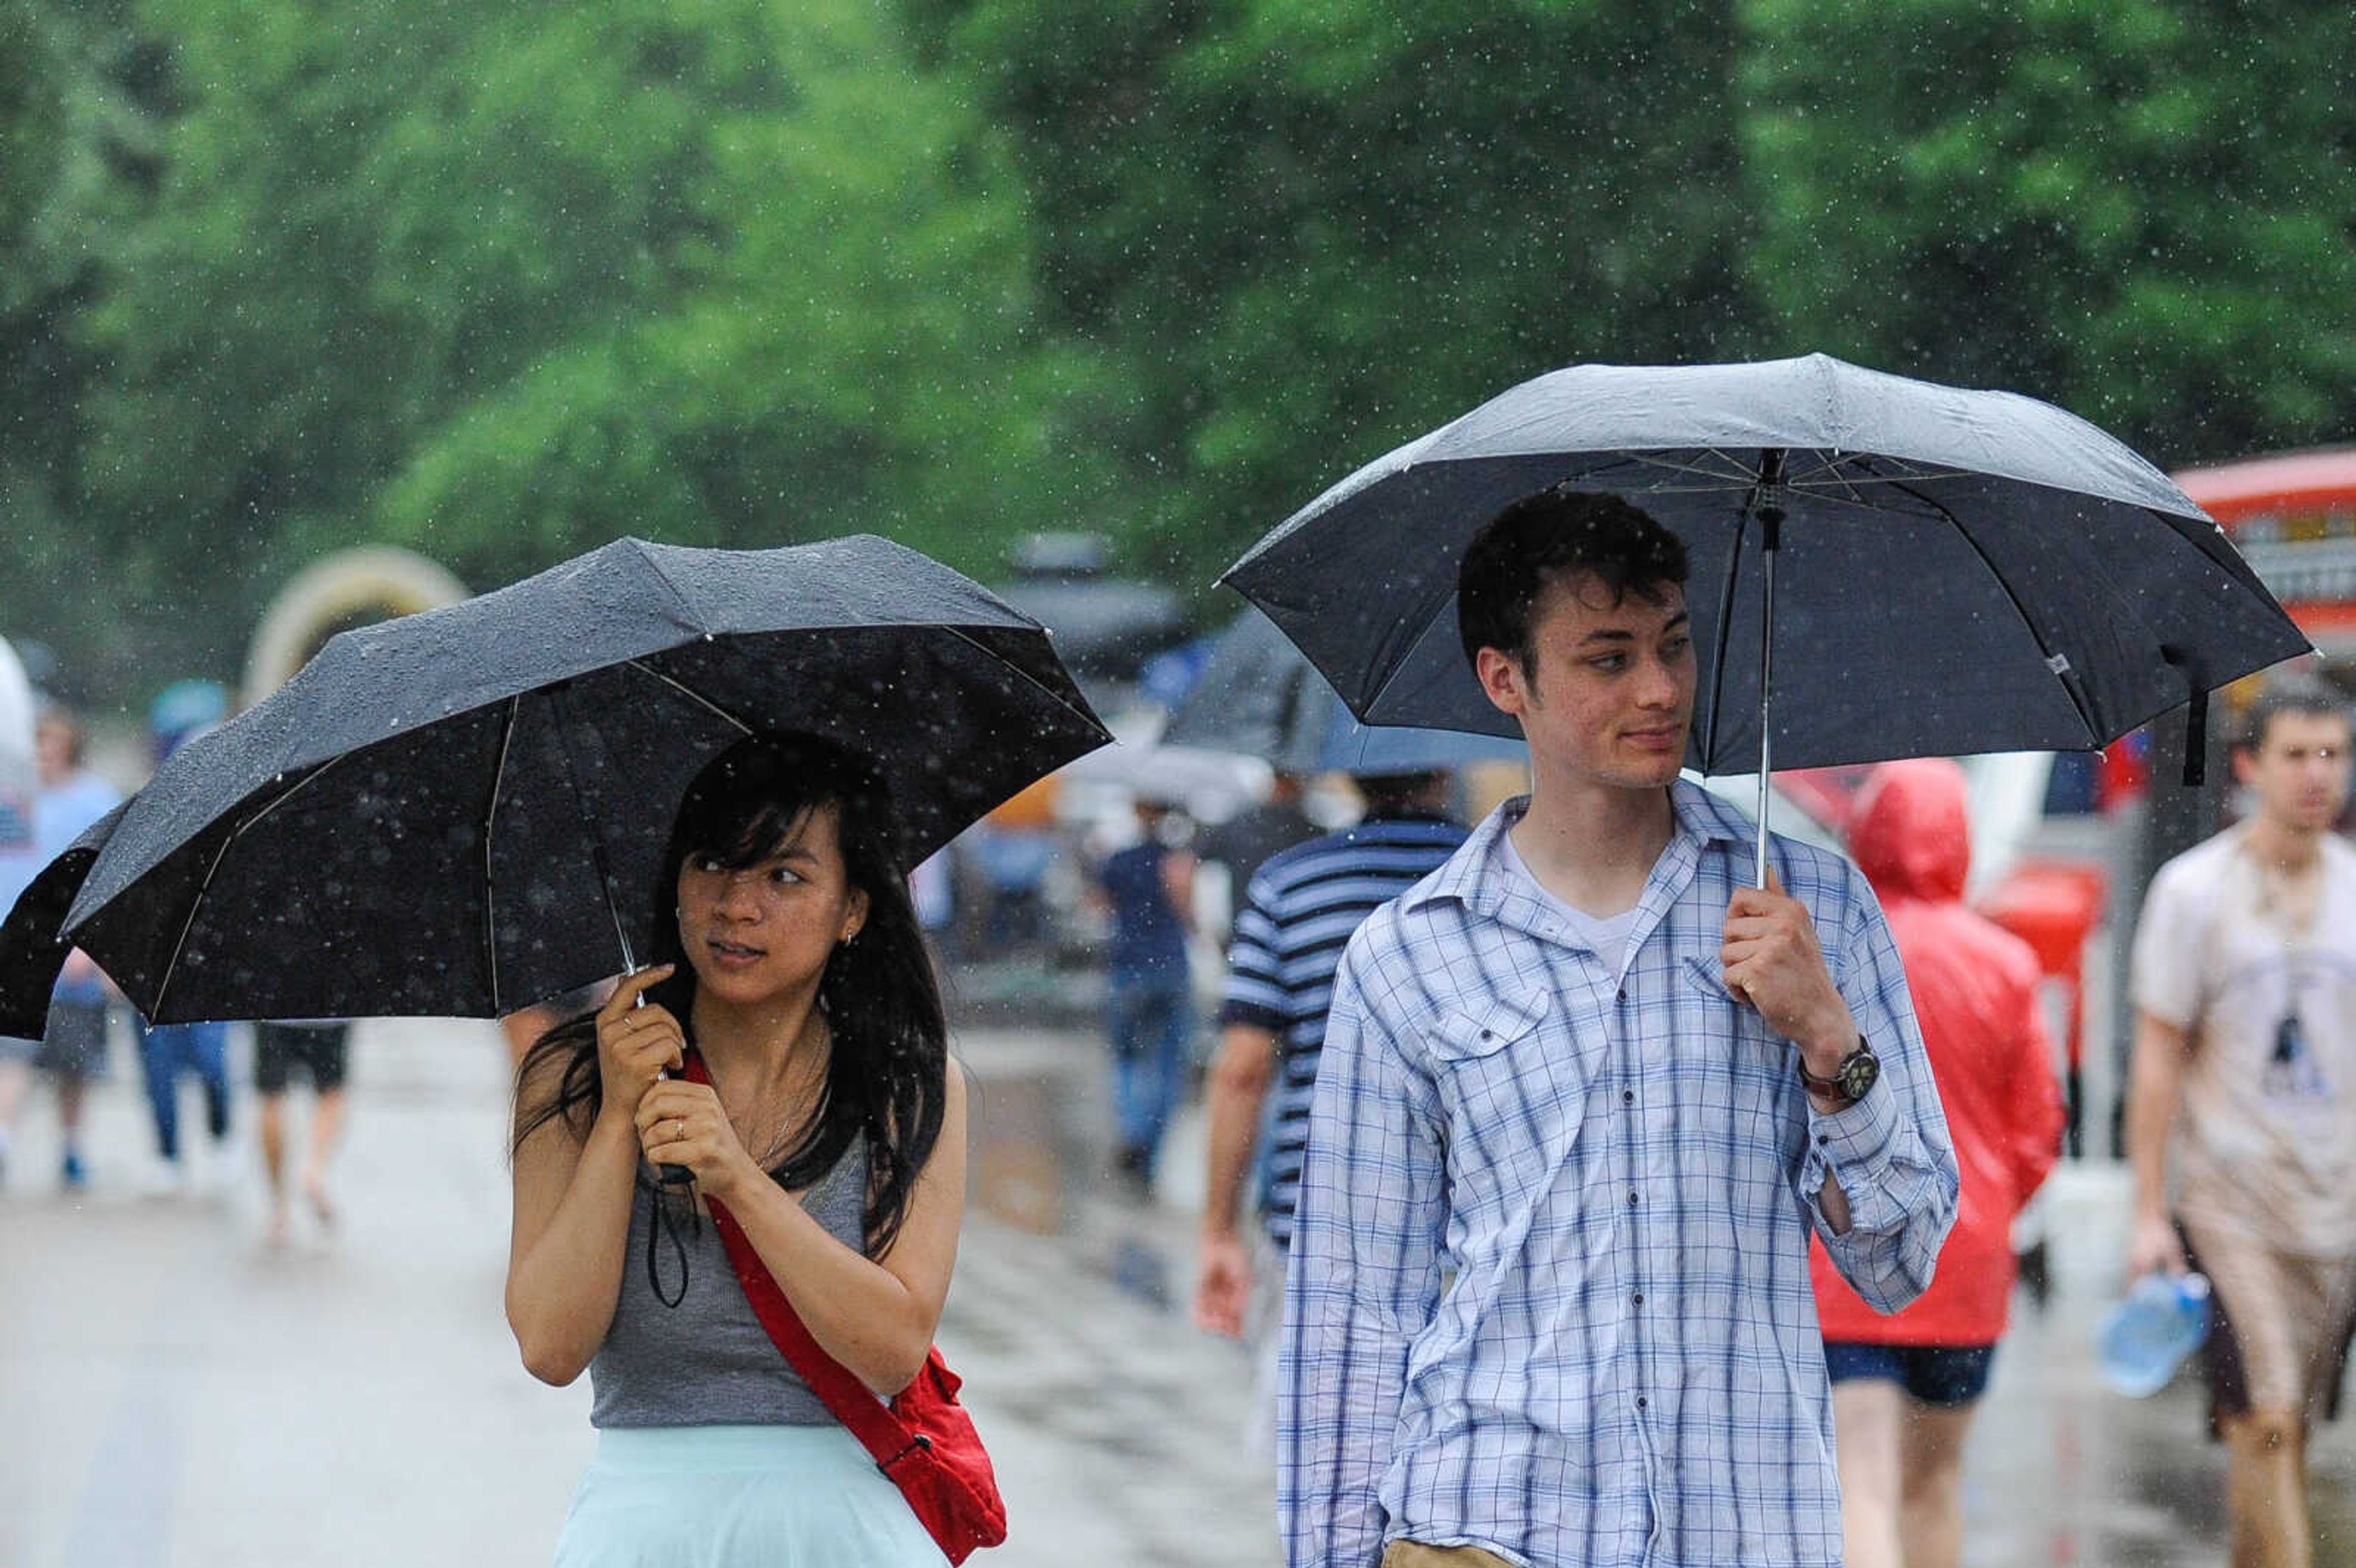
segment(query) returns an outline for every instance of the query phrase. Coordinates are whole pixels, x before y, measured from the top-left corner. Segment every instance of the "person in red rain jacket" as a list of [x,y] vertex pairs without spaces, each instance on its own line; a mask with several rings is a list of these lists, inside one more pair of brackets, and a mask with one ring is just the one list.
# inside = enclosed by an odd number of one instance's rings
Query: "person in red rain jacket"
[[1839,1278],[1819,1242],[1813,1244],[1813,1278],[1833,1392],[1847,1568],[1954,1568],[1960,1553],[1960,1473],[1965,1434],[2004,1329],[2016,1269],[2010,1226],[2055,1161],[2063,1109],[2036,991],[2040,969],[2030,949],[1961,901],[1971,855],[1963,770],[1945,759],[1884,763],[1860,791],[1848,827],[1849,850],[1879,897],[1902,962],[1961,1169],[1960,1208],[1926,1293],[1893,1316],[1876,1314]]

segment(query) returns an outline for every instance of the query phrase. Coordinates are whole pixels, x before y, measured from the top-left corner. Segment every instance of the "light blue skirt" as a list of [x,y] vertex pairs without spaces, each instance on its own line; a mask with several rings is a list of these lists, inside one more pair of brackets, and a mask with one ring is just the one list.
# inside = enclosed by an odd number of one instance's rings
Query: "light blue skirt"
[[556,1551],[556,1568],[943,1568],[946,1559],[896,1488],[846,1428],[831,1425],[733,1425],[605,1429],[599,1435],[596,1456],[583,1475]]

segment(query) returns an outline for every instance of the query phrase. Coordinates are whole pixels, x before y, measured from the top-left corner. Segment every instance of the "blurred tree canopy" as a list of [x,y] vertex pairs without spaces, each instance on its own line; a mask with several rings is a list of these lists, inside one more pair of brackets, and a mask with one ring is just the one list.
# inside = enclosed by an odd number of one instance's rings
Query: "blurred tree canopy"
[[298,566],[345,543],[407,543],[488,588],[619,534],[750,546],[873,528],[991,579],[1020,534],[1071,527],[1109,533],[1132,567],[1197,593],[1250,540],[1359,463],[1528,375],[1579,359],[1678,360],[1827,350],[1890,369],[2047,396],[2108,426],[2164,465],[2348,437],[2355,417],[2356,102],[2343,5],[2045,0],[2028,7],[1916,0],[1852,13],[1785,0],[1508,0],[1421,10],[1355,0],[653,0],[375,6],[329,0],[0,0],[0,490],[19,570],[0,576],[0,630],[52,641],[91,688],[133,699],[178,673],[230,674],[259,604]]
[[358,539],[412,545],[488,587],[626,532],[687,542],[758,544],[874,528],[978,568],[1086,478],[1092,458],[1056,447],[1057,411],[1087,385],[1086,357],[1034,342],[1031,213],[1000,135],[955,89],[909,64],[890,15],[851,1],[614,0],[599,5],[356,6],[289,0],[147,0],[138,22],[169,45],[173,81],[188,104],[164,136],[167,162],[153,210],[109,233],[104,285],[78,317],[78,340],[107,370],[81,397],[77,460],[59,488],[84,542],[151,589],[136,609],[156,620],[201,606],[230,613],[214,636],[175,651],[220,663],[266,594],[304,560]]
[[1784,0],[1743,0],[1744,155],[1765,200],[1748,277],[1779,339],[1937,380],[2007,387],[2053,400],[2114,431],[2165,467],[2243,456],[2286,446],[2356,437],[2356,60],[2346,6],[2299,0],[2260,5],[2166,0],[2043,0],[2026,5],[1910,0],[1855,10]]
[[1743,206],[1722,5],[1636,0],[1404,7],[1382,0],[910,0],[935,58],[976,60],[993,115],[1015,133],[1042,222],[1043,269],[1065,329],[1119,356],[1124,400],[1101,435],[1138,477],[1137,559],[1206,581],[1269,527],[1366,459],[1520,379],[1576,359],[1704,357],[1737,340],[1744,315],[1737,262],[1721,234]]

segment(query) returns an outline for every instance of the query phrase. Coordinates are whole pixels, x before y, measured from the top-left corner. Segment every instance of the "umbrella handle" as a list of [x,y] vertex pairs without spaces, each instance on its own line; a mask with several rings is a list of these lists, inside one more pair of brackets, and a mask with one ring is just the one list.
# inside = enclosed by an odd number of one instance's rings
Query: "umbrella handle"
[[[689,1187],[694,1185],[695,1178],[691,1169],[685,1166],[667,1163],[657,1167],[658,1179],[667,1188]],[[667,1080],[671,1076],[667,1071],[659,1074],[659,1078]]]
[[[675,1164],[664,1164],[657,1167],[658,1177],[663,1186],[674,1188],[693,1185],[695,1179],[692,1170],[689,1168]],[[633,1009],[647,1006],[643,992],[633,998]],[[658,1081],[668,1081],[671,1076],[668,1070],[658,1070]],[[626,937],[625,941],[626,958],[627,946]]]

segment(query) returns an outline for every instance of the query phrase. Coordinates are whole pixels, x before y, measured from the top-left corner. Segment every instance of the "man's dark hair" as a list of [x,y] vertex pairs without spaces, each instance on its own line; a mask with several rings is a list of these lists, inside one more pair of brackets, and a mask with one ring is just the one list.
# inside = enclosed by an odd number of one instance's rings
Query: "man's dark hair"
[[2349,700],[2320,677],[2302,671],[2288,671],[2267,677],[2245,712],[2233,741],[2235,749],[2254,752],[2263,750],[2273,718],[2285,713],[2332,718],[2351,722]]
[[1483,647],[1497,647],[1526,668],[1534,606],[1543,589],[1576,574],[1590,574],[1607,590],[1615,607],[1632,593],[1649,603],[1661,603],[1672,587],[1682,586],[1689,574],[1684,542],[1647,513],[1616,496],[1557,486],[1514,502],[1485,525],[1469,547],[1457,573],[1459,633],[1469,663]]

